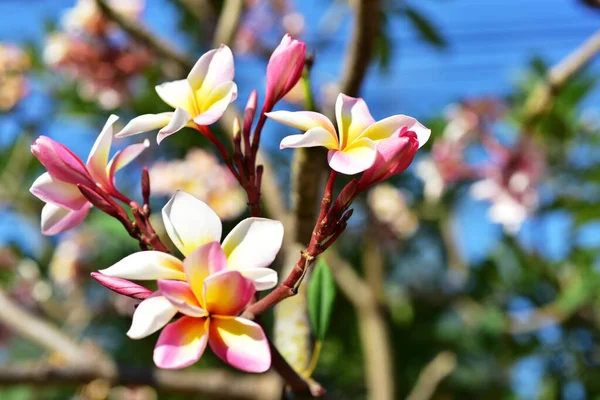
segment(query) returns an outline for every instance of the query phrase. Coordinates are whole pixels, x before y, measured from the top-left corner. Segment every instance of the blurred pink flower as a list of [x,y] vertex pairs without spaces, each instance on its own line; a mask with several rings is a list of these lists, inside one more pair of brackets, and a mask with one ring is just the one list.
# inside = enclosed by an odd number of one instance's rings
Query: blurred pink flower
[[183,160],[163,161],[156,162],[150,169],[150,175],[153,195],[172,195],[178,190],[186,191],[209,205],[221,219],[234,219],[244,212],[246,205],[246,195],[226,166],[222,165],[214,155],[204,150],[195,148],[190,150]]
[[15,45],[4,43],[0,43],[0,111],[9,111],[28,93],[28,80],[25,74],[30,69],[30,58],[24,51]]
[[[419,226],[419,220],[416,214],[410,208],[405,196],[401,190],[388,183],[382,183],[373,187],[368,193],[367,202],[371,212],[377,221],[393,235],[396,239],[406,239],[414,235]],[[381,233],[378,229],[377,233]]]

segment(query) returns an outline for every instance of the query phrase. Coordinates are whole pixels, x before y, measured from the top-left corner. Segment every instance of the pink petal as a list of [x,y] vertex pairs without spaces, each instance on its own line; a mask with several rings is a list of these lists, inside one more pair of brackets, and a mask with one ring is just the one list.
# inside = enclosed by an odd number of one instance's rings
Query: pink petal
[[155,363],[159,368],[170,369],[177,369],[187,367],[198,361],[202,355],[206,347],[208,339],[208,329],[209,322],[207,318],[196,318],[185,316],[166,326],[161,333],[155,347],[153,357]]
[[404,131],[412,131],[416,133],[419,145],[419,147],[426,143],[431,133],[431,131],[418,122],[416,119],[405,115],[395,115],[376,122],[367,128],[360,137],[365,137],[377,142],[391,137],[404,129]]
[[113,124],[119,117],[115,115],[111,115],[108,119],[96,140],[91,150],[86,164],[89,172],[95,181],[106,187],[110,186],[107,171],[108,159],[112,141],[113,133]]
[[204,290],[203,303],[206,309],[211,315],[234,316],[240,313],[251,300],[255,292],[255,288],[252,281],[242,276],[239,272],[235,271],[227,270],[208,277],[204,280]]
[[70,210],[48,203],[43,207],[41,215],[41,228],[42,234],[50,236],[64,232],[77,226],[87,217],[90,208],[92,207],[90,203],[87,203],[78,210]]
[[340,93],[337,99],[335,107],[336,109],[336,116],[340,141],[340,146],[342,149],[353,144],[353,143],[367,127],[376,122],[371,115],[367,106],[363,99],[359,98],[354,98]]
[[51,175],[55,178],[62,181],[73,184],[82,184],[86,185],[93,184],[93,181],[81,159],[70,150],[61,144],[45,136],[41,136],[31,145],[31,150],[34,155],[44,166]]
[[337,134],[332,123],[325,115],[310,111],[300,111],[296,112],[282,111],[277,111],[264,114],[271,119],[282,124],[298,129],[305,132],[313,128],[320,127],[330,132],[337,144]]
[[253,322],[243,318],[217,318],[211,318],[209,330],[209,344],[214,353],[220,358],[232,366],[246,372],[255,373],[261,373],[266,371],[270,368],[271,362],[271,355],[267,338],[261,326]]
[[194,122],[199,125],[204,125],[204,126],[212,124],[221,118],[230,103],[236,100],[237,96],[237,85],[232,82],[225,82],[213,89],[208,96],[202,100],[198,99],[199,105],[200,103],[201,113],[194,118]]
[[322,146],[331,149],[338,149],[337,141],[334,139],[330,132],[320,127],[314,127],[303,134],[287,136],[280,142],[280,149],[289,148],[315,147]]
[[146,298],[152,294],[152,291],[144,287],[134,283],[128,280],[104,275],[97,272],[92,272],[91,276],[104,286],[109,289],[119,294],[142,300]]
[[223,44],[219,48],[211,50],[201,56],[192,69],[187,78],[190,86],[196,93],[196,98],[206,96],[216,87],[225,82],[234,80],[234,62],[233,55],[229,47]]
[[219,243],[215,241],[204,245],[198,248],[188,255],[184,261],[184,269],[187,279],[192,291],[198,299],[202,299],[204,287],[204,281],[208,276],[227,269],[227,259],[225,254]]
[[34,181],[30,189],[30,192],[44,202],[51,203],[58,206],[72,210],[79,210],[83,205],[87,203],[87,199],[80,192],[76,185],[68,183],[55,179],[48,173],[44,173]]
[[193,317],[202,317],[206,316],[206,312],[202,308],[187,282],[168,280],[158,280],[157,282],[161,294],[166,297],[169,301],[183,313]]
[[352,175],[364,171],[373,165],[376,158],[376,146],[374,142],[369,139],[363,138],[354,142],[352,147],[342,150],[344,151],[330,150],[328,154],[328,161],[331,168],[343,174]]
[[110,161],[108,165],[109,175],[109,180],[112,186],[114,181],[114,177],[116,172],[131,162],[136,158],[146,149],[150,146],[150,142],[146,139],[144,142],[131,145],[116,153]]
[[280,44],[274,51],[270,58],[267,68],[267,73],[266,98],[265,103],[271,107],[291,90],[301,77],[305,63],[306,43],[296,40],[292,40],[290,36],[286,34],[283,38]]
[[191,116],[189,112],[184,108],[178,107],[175,111],[168,124],[164,127],[158,132],[157,141],[158,144],[167,137],[177,132],[185,127],[191,121]]

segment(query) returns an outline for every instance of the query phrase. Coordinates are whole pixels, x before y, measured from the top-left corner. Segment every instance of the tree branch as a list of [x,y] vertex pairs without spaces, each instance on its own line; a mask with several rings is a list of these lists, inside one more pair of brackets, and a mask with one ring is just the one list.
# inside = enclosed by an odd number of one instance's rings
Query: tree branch
[[223,44],[230,44],[232,43],[238,28],[241,17],[244,10],[245,4],[245,0],[226,0],[224,4],[217,23],[213,40],[213,44],[215,47]]
[[409,395],[406,400],[428,400],[433,396],[437,387],[444,378],[445,378],[455,370],[457,362],[455,353],[444,351],[438,354],[421,372],[415,386]]

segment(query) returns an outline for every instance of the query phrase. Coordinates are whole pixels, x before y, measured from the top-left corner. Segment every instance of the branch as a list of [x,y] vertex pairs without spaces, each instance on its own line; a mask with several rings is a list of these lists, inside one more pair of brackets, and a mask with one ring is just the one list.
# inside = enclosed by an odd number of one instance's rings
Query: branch
[[117,24],[120,28],[141,44],[151,49],[159,56],[167,61],[174,61],[182,71],[190,71],[194,64],[193,61],[188,58],[183,54],[174,49],[172,44],[164,41],[159,38],[137,21],[126,17],[114,10],[111,6],[107,4],[106,0],[95,0],[98,7],[106,16],[110,20]]
[[384,317],[376,296],[366,282],[355,272],[353,268],[332,249],[323,255],[331,268],[339,288],[345,296],[352,304],[357,311],[361,340],[365,362],[366,385],[368,392],[367,398],[374,400],[394,400],[394,383],[392,355],[392,346],[390,342]]
[[539,84],[532,92],[525,105],[525,120],[524,124],[527,129],[537,118],[545,113],[551,105],[552,101],[556,94],[557,90],[561,88],[571,77],[587,65],[600,51],[600,29],[557,64],[548,71],[544,81]]
[[137,386],[148,385],[160,392],[167,393],[198,395],[209,398],[245,400],[279,399],[281,391],[281,381],[273,374],[268,374],[261,376],[246,376],[236,375],[223,371],[173,371],[138,368],[127,366],[120,366],[114,374],[106,374],[96,368],[66,367],[57,367],[43,363],[29,363],[25,364],[13,364],[0,367],[0,386],[17,385],[24,384],[36,386],[44,386],[79,385],[88,383],[98,379],[107,380],[113,385],[132,385]]
[[215,31],[213,40],[213,44],[215,47],[223,44],[228,44],[232,43],[238,28],[241,17],[244,10],[245,2],[244,0],[226,0],[223,5]]
[[407,398],[407,400],[428,400],[433,396],[437,387],[441,381],[454,371],[457,363],[455,353],[444,351],[438,354],[421,372],[415,386]]

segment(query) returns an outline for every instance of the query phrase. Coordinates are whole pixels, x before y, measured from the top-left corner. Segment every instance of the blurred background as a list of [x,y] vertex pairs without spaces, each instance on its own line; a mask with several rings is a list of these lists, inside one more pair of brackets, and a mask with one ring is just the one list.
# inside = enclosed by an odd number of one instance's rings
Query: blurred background
[[[432,137],[406,173],[377,186],[357,201],[350,227],[327,257],[338,287],[332,319],[313,377],[326,387],[330,399],[600,399],[600,115],[599,62],[593,58],[600,49],[600,2],[591,0],[97,0],[1,0],[0,11],[0,399],[96,399],[139,400],[193,398],[268,398],[257,389],[235,394],[202,391],[183,393],[142,372],[152,367],[151,354],[157,336],[134,342],[125,336],[136,301],[115,295],[90,278],[89,273],[109,266],[138,247],[117,222],[95,210],[82,226],[54,238],[39,234],[40,202],[27,191],[42,169],[28,149],[37,135],[51,136],[84,158],[109,114],[118,114],[123,124],[135,115],[167,111],[154,91],[155,84],[184,77],[201,53],[223,42],[235,51],[239,110],[254,87],[262,100],[267,59],[285,32],[306,42],[313,61],[310,76],[317,107],[329,114],[338,92],[364,97],[376,120],[395,114],[413,115],[432,130]],[[118,186],[137,199],[141,165],[150,166],[154,210],[159,210],[176,189],[183,189],[206,201],[226,222],[226,231],[247,215],[245,195],[200,134],[187,130],[166,140],[158,150],[151,133],[152,147],[118,177]],[[300,370],[307,367],[312,344],[302,293],[266,317],[282,354]],[[279,141],[291,131],[269,121],[263,135],[263,147],[288,217],[311,228],[314,220],[303,220],[292,193],[303,170],[292,171],[294,153],[278,150]],[[101,376],[75,376],[51,372],[69,367],[74,352],[111,358],[125,371],[139,371],[112,383]],[[243,379],[210,354],[189,370],[199,373],[196,380]],[[305,92],[299,86],[278,106],[282,109],[305,108]],[[266,199],[266,215],[275,218],[282,216]],[[285,231],[293,241],[305,243],[301,232]],[[217,128],[226,139],[231,125]],[[276,267],[285,269],[287,258],[282,256]],[[113,143],[121,149],[128,140]]]

